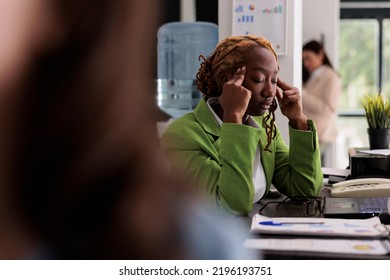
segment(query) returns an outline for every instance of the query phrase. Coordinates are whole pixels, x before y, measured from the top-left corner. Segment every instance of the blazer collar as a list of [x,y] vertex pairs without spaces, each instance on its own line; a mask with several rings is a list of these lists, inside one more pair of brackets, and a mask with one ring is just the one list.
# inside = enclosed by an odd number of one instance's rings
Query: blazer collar
[[197,106],[194,110],[193,112],[196,119],[203,127],[204,130],[208,133],[218,136],[220,135],[220,127],[215,119],[215,118],[213,114],[210,110],[206,103],[206,102],[205,98],[202,98]]
[[[216,120],[213,114],[210,110],[206,103],[206,99],[202,98],[197,106],[194,110],[193,112],[196,119],[203,127],[203,128],[206,132],[216,136],[220,136],[220,131],[221,129]],[[263,123],[263,116],[259,116],[261,117],[253,117],[254,120],[260,125],[262,132],[260,138],[260,142],[262,147],[266,147],[265,146],[267,142],[267,137],[265,133],[265,126]]]

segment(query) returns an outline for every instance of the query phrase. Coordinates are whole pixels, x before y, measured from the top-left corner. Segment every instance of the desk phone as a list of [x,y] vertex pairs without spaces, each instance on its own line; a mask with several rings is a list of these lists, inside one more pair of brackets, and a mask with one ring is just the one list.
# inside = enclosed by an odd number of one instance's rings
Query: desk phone
[[354,179],[336,183],[332,185],[331,194],[332,197],[373,197],[390,196],[390,179],[380,178],[364,178],[360,179]]

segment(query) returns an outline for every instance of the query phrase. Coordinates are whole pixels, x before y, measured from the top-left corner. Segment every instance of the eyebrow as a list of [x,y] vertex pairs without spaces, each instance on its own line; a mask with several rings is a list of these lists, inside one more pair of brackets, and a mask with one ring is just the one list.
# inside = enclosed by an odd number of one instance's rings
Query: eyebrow
[[[254,67],[249,69],[257,70],[263,72],[267,72],[265,73],[269,72],[269,70],[261,67]],[[279,73],[279,69],[278,69],[272,73],[270,74],[277,74]]]

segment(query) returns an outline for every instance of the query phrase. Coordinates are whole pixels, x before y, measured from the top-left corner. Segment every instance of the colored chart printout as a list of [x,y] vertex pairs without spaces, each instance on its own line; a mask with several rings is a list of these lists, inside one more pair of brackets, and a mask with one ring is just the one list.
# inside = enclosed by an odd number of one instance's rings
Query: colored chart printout
[[286,46],[287,38],[286,30],[287,6],[287,0],[233,0],[233,9],[232,32],[233,35],[242,35],[251,34],[264,37],[270,41],[271,41],[273,47],[278,55],[285,55],[287,52]]

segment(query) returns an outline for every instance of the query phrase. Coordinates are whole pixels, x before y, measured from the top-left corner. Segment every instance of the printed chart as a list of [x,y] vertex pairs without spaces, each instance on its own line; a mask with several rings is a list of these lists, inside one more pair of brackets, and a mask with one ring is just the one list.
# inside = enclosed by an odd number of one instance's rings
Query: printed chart
[[251,34],[264,37],[270,41],[271,41],[273,47],[278,55],[285,55],[287,52],[286,46],[287,38],[286,28],[287,14],[287,0],[233,0],[233,9],[232,32],[233,35],[244,35]]

